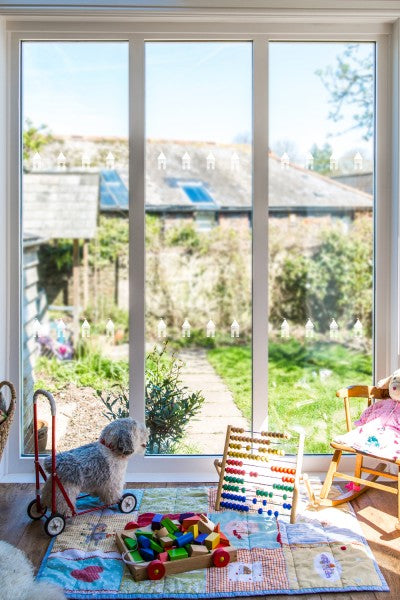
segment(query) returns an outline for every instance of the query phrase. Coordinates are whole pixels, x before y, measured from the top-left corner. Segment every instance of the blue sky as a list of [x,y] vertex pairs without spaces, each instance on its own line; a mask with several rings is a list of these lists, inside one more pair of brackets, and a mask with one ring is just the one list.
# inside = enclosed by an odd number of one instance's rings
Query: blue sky
[[[209,42],[195,43],[162,43],[146,44],[146,127],[148,137],[167,139],[212,140],[218,142],[231,142],[237,135],[251,131],[251,72],[252,66],[251,43],[234,43]],[[126,43],[26,42],[23,49],[23,96],[24,118],[29,117],[36,125],[45,123],[54,134],[73,134],[126,137],[128,130],[128,49]],[[300,155],[304,155],[315,141],[319,146],[328,140],[339,156],[356,147],[363,149],[366,155],[370,155],[371,145],[363,142],[359,130],[329,138],[331,132],[340,131],[328,118],[328,94],[314,71],[335,63],[335,56],[344,49],[344,44],[324,43],[275,43],[270,45],[270,146],[279,140],[290,140],[297,148]],[[372,52],[372,44],[364,44],[362,53]],[[350,127],[350,119],[346,118],[341,128]]]

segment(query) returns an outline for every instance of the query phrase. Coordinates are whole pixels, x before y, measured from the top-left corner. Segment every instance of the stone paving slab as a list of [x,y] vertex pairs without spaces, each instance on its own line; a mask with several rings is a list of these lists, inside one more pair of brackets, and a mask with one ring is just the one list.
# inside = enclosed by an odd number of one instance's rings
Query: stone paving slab
[[204,402],[200,411],[191,421],[186,430],[185,443],[195,446],[200,454],[222,454],[225,442],[226,428],[228,424],[248,429],[249,425],[234,402],[231,392],[208,361],[205,349],[186,349],[179,352],[179,357],[184,363],[181,373],[183,384],[193,391],[201,390],[205,398]]

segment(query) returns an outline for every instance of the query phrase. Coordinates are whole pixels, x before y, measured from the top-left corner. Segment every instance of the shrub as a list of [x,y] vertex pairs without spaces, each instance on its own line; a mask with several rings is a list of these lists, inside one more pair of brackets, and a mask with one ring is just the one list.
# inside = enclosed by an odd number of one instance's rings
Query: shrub
[[[193,416],[198,412],[205,398],[198,392],[190,392],[187,387],[182,385],[181,377],[182,361],[178,360],[175,355],[168,355],[165,344],[160,350],[155,347],[147,356],[146,365],[145,410],[146,425],[150,432],[148,447],[148,453],[173,453],[174,449],[183,437],[185,427]],[[111,391],[105,395],[100,391],[96,392],[108,411],[103,413],[110,421],[116,419],[129,416],[129,398],[126,391],[120,386],[112,386],[118,391]]]

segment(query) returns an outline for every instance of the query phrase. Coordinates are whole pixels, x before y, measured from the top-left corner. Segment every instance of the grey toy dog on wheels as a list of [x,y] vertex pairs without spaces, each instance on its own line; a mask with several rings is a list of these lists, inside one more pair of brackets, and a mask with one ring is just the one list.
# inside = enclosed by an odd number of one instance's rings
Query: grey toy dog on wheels
[[[56,455],[56,472],[71,502],[75,506],[78,495],[82,492],[93,495],[98,496],[105,505],[111,505],[117,503],[122,497],[128,460],[133,454],[143,454],[148,440],[148,433],[145,426],[130,418],[124,418],[113,421],[102,430],[98,441]],[[51,499],[52,481],[51,470],[52,462],[50,456],[44,460],[44,467],[50,475],[43,487],[41,496],[44,506],[51,506]],[[56,499],[57,511],[65,516],[71,516],[71,511],[62,493],[57,486],[56,493]]]

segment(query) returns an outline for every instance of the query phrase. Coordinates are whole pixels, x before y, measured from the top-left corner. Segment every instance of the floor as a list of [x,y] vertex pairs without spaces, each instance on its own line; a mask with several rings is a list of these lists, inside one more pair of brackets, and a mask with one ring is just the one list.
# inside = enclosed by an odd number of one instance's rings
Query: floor
[[[291,596],[280,595],[271,597],[277,600],[291,599],[304,600],[400,600],[400,531],[395,531],[396,516],[396,496],[375,490],[369,490],[354,502],[353,506],[363,527],[364,533],[388,583],[391,591],[386,593],[365,592],[332,594],[295,595]],[[44,534],[40,522],[31,522],[26,514],[26,506],[33,497],[34,486],[30,484],[0,484],[0,538],[24,550],[37,569],[48,545],[48,539]],[[186,486],[190,484],[171,484],[167,487]],[[143,485],[127,484],[131,487],[145,487]],[[152,483],[146,486],[151,487]]]

